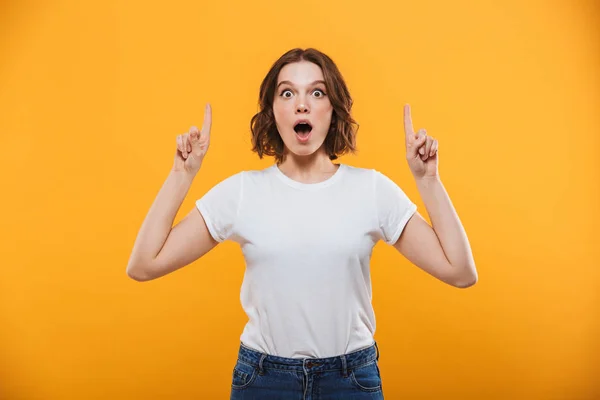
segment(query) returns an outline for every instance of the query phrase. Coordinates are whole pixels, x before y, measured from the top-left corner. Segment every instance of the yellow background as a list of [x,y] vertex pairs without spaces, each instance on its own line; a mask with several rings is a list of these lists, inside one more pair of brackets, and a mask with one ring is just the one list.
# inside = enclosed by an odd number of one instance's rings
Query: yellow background
[[28,1],[0,3],[0,161],[1,184],[0,277],[0,399],[226,399],[245,317],[238,301],[244,261],[237,245],[226,242],[192,265],[143,285],[127,278],[125,269],[138,229],[172,164],[176,135],[202,123],[204,103],[212,102],[214,120],[210,153],[175,221],[179,220],[210,187],[239,170],[264,168],[272,163],[250,152],[249,120],[256,110],[260,82],[274,61],[292,47],[316,47],[333,57],[344,75],[355,100],[354,115],[359,123],[359,155],[341,158],[344,163],[381,170],[397,182],[426,214],[404,157],[402,104],[411,103],[416,130],[423,127],[439,141],[440,173],[469,236],[479,271],[479,284],[465,291],[449,287],[420,271],[389,246],[377,244],[371,265],[385,399],[600,399],[600,158],[600,7],[595,1],[374,1],[362,2],[306,0],[301,2],[229,1],[128,2]]

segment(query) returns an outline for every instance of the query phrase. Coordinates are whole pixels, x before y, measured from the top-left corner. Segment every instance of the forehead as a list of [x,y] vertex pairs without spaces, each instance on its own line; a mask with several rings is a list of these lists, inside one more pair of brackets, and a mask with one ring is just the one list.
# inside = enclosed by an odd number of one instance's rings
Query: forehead
[[304,61],[291,63],[284,66],[281,70],[278,76],[277,84],[282,81],[289,81],[296,85],[307,85],[317,80],[324,80],[322,71],[320,67],[312,62]]

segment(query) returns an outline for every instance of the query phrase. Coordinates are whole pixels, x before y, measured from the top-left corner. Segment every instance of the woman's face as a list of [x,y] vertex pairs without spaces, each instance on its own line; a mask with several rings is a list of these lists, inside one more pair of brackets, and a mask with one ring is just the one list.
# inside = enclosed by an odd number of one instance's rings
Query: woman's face
[[[273,109],[276,125],[285,146],[286,150],[300,156],[304,156],[312,154],[322,146],[330,127],[333,109],[327,93],[321,68],[316,64],[304,61],[284,65],[279,74],[274,96]],[[305,124],[297,124],[302,121]]]

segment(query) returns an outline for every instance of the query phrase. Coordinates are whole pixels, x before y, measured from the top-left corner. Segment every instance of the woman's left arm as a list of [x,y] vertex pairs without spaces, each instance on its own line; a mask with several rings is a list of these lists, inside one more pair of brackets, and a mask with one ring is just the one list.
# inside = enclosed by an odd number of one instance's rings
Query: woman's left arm
[[447,192],[438,174],[438,140],[429,137],[424,129],[414,132],[410,112],[410,107],[406,104],[404,111],[406,142],[406,154],[408,163],[431,221],[431,227],[417,211],[408,222],[394,247],[410,261],[435,277],[453,286],[463,288],[471,286],[477,282],[478,275],[469,242],[465,231]]

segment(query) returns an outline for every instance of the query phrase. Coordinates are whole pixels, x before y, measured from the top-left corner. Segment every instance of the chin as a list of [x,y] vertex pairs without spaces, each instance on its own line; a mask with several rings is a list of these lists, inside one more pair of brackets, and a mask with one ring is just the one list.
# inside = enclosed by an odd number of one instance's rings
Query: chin
[[312,145],[304,146],[300,145],[300,146],[296,145],[289,147],[288,148],[289,152],[294,154],[298,156],[309,156],[313,155],[321,150],[324,150],[323,145],[323,143],[319,143],[318,145]]
[[288,154],[292,154],[296,156],[309,156],[317,152],[318,148],[313,148],[311,145],[310,147],[306,146],[285,146]]
[[298,151],[294,151],[290,150],[289,153],[291,153],[299,157],[307,157],[312,155],[316,153],[318,151],[316,150],[310,150],[302,149]]
[[321,141],[320,138],[313,136],[308,143],[303,144],[297,142],[296,136],[294,131],[288,136],[289,140],[284,140],[284,144],[289,154],[302,157],[303,156],[308,156],[312,155],[318,151],[323,145],[325,138],[324,136]]

